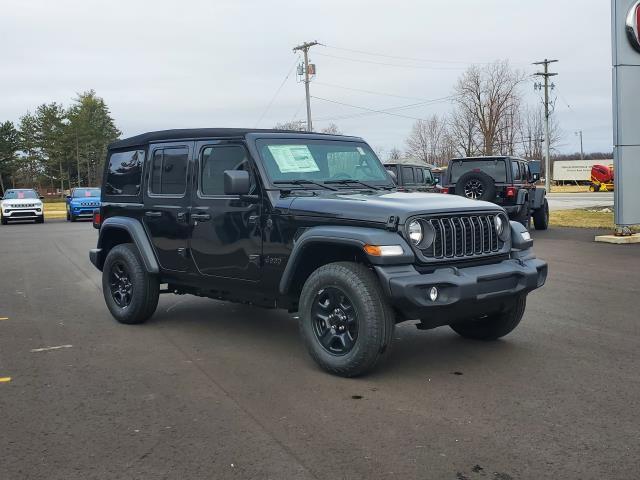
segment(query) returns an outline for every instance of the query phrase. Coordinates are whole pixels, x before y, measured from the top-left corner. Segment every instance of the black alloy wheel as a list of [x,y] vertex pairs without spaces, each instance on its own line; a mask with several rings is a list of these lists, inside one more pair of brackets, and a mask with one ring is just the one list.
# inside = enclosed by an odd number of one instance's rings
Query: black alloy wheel
[[484,192],[484,186],[479,180],[475,179],[471,179],[464,185],[464,193],[467,198],[476,199],[481,198]]
[[313,329],[315,336],[326,351],[334,355],[344,355],[350,352],[355,344],[358,334],[358,317],[357,312],[352,302],[340,288],[332,286],[324,288],[317,292],[312,309]]
[[114,262],[111,267],[109,275],[110,292],[115,303],[121,308],[125,308],[129,306],[131,302],[133,290],[133,286],[127,267],[121,262]]

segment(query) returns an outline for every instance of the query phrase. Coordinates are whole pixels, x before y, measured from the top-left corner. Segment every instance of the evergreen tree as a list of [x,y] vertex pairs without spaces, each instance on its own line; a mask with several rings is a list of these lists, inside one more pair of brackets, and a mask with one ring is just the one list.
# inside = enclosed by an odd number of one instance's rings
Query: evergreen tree
[[3,196],[5,189],[4,176],[13,176],[16,166],[16,154],[20,147],[20,143],[19,134],[13,123],[9,121],[6,121],[0,124],[0,191]]

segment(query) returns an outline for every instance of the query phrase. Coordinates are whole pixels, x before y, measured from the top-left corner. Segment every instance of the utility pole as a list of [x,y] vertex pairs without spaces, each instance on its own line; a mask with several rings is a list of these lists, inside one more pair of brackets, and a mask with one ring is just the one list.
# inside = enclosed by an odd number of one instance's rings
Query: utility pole
[[294,52],[298,51],[302,51],[304,56],[304,66],[303,81],[305,85],[306,102],[307,118],[307,131],[311,132],[312,130],[311,108],[310,99],[310,90],[309,86],[310,80],[309,71],[308,54],[309,48],[318,44],[317,40],[311,42],[306,42],[300,45],[293,48]]
[[544,88],[545,123],[545,187],[548,193],[550,190],[550,178],[551,174],[550,167],[550,150],[549,113],[549,88],[553,89],[555,86],[553,83],[549,84],[549,77],[556,76],[558,73],[550,73],[548,69],[549,68],[549,64],[557,62],[559,60],[550,60],[546,59],[543,61],[532,63],[535,65],[544,65],[544,71],[535,73],[536,76],[542,76],[544,79],[544,84],[535,84],[534,87],[538,89]]
[[580,156],[581,160],[584,160],[583,141],[583,134],[582,130],[580,130],[574,133],[579,136],[580,142]]

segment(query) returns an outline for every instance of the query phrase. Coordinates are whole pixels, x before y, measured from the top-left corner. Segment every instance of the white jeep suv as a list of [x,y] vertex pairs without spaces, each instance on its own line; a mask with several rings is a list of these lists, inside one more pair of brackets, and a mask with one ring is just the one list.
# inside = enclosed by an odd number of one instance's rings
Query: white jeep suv
[[44,223],[43,204],[41,198],[35,190],[31,189],[8,189],[0,201],[0,213],[2,225],[6,225],[9,220],[33,220],[37,223]]

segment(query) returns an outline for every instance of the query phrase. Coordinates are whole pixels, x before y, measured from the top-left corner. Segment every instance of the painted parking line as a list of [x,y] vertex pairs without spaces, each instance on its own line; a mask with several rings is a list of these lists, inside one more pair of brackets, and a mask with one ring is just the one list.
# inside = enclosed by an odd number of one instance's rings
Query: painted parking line
[[0,377],[0,383],[7,383],[11,381],[12,379],[12,377]]
[[37,352],[42,352],[67,348],[71,348],[73,346],[71,345],[62,345],[58,346],[45,347],[41,348],[33,349],[30,351],[34,353]]

